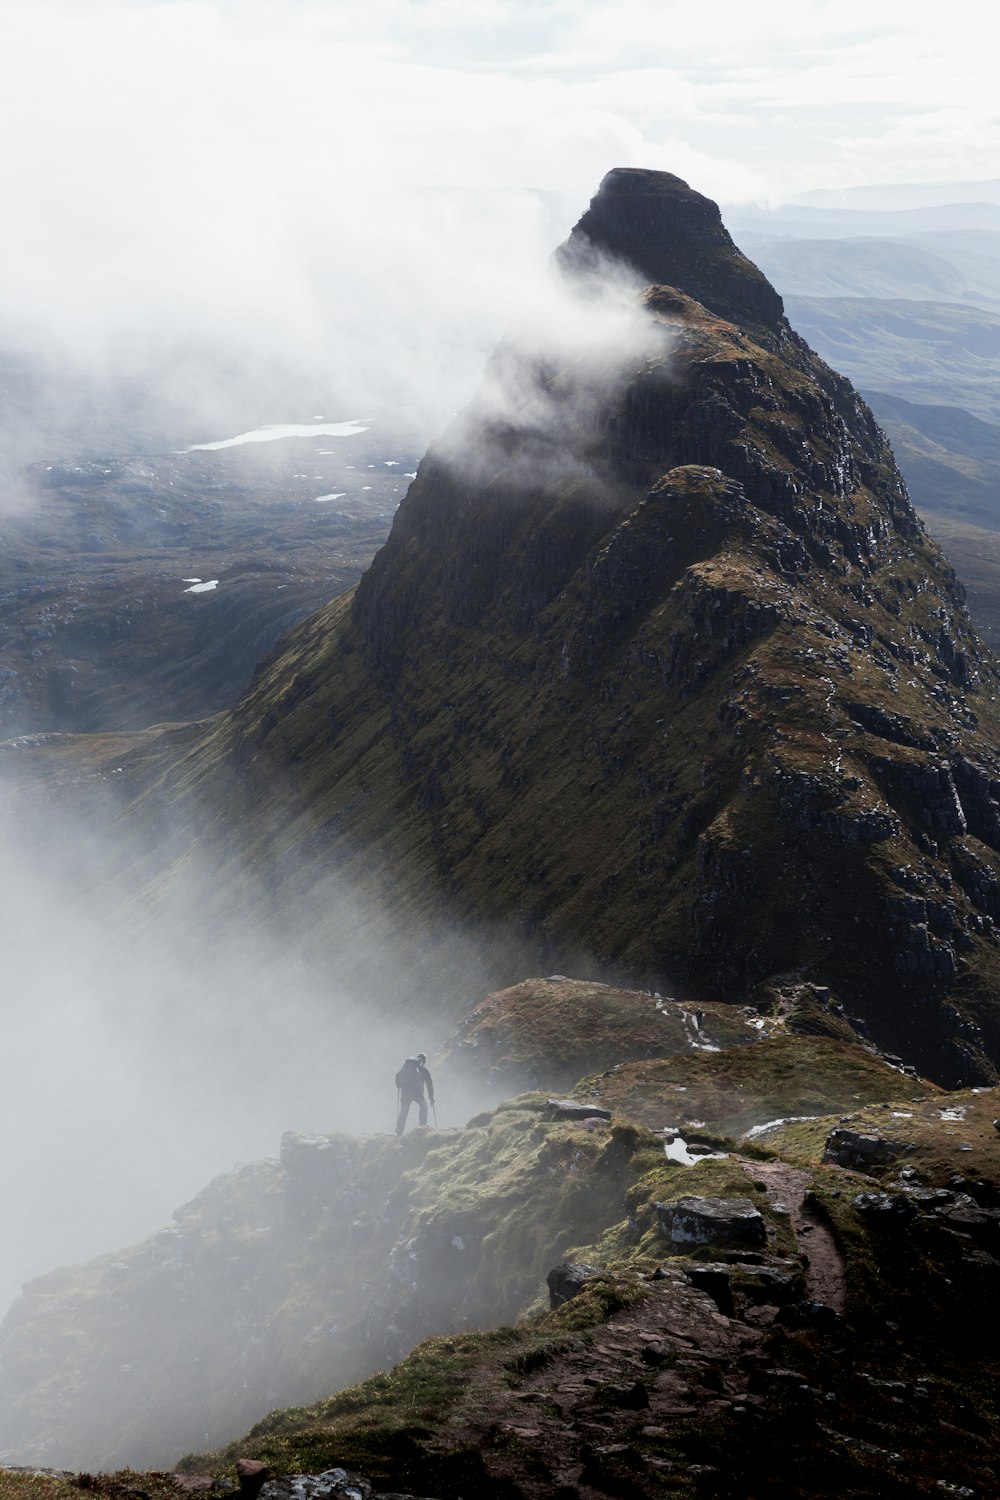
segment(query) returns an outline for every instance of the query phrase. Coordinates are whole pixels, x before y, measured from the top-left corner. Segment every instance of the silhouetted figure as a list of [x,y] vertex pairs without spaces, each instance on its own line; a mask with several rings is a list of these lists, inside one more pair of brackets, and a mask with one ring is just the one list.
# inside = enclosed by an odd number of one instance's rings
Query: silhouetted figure
[[[422,1052],[413,1057],[407,1058],[395,1077],[398,1093],[398,1106],[396,1128],[397,1137],[403,1134],[411,1104],[417,1104],[419,1112],[419,1125],[427,1125],[428,1105],[434,1107],[434,1092],[431,1077],[426,1067],[426,1055]],[[424,1093],[425,1087],[427,1092],[426,1099]]]

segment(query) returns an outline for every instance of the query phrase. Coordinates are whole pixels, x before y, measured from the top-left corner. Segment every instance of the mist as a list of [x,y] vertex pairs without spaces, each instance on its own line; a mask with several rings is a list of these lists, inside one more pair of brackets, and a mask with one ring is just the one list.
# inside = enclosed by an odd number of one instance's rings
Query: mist
[[[168,1223],[173,1209],[238,1162],[277,1156],[282,1132],[392,1132],[395,1121],[394,1073],[405,1055],[424,1050],[432,1065],[452,1022],[436,1002],[446,983],[475,1002],[490,986],[476,945],[458,933],[429,953],[428,933],[401,930],[333,870],[299,902],[298,912],[282,913],[254,872],[220,891],[218,865],[207,847],[159,897],[133,888],[133,863],[150,859],[131,833],[114,825],[112,804],[98,794],[85,813],[27,799],[28,817],[4,806],[0,863],[0,920],[6,979],[6,1018],[0,1050],[4,1080],[0,1119],[8,1146],[0,1172],[0,1195],[7,1206],[0,1241],[0,1301],[5,1309],[25,1279],[126,1245]],[[485,1101],[452,1085],[437,1094],[440,1125],[461,1125]]]
[[[504,332],[531,315],[550,255],[611,165],[665,167],[726,202],[776,202],[805,187],[949,174],[960,136],[963,176],[996,156],[981,116],[993,82],[970,68],[958,28],[938,29],[896,4],[875,23],[858,7],[799,6],[793,43],[781,4],[726,19],[705,67],[708,20],[645,4],[541,5],[531,19],[519,7],[422,5],[390,0],[358,10],[316,3],[232,5],[228,0],[87,0],[0,0],[0,124],[7,147],[0,160],[0,195],[11,230],[0,248],[0,452],[8,459],[0,487],[10,501],[19,464],[65,452],[126,452],[219,439],[270,422],[386,414],[427,442],[475,388],[484,359]],[[872,137],[880,109],[891,124],[881,147]]]
[[[46,71],[53,107],[3,185],[13,217],[32,231],[0,248],[0,339],[4,399],[0,414],[0,513],[34,503],[24,466],[52,458],[165,451],[215,444],[267,424],[363,421],[421,450],[474,395],[491,424],[534,428],[555,454],[588,433],[594,385],[664,352],[664,334],[640,309],[638,284],[623,267],[603,266],[590,283],[571,285],[550,261],[614,156],[612,140],[600,144],[601,165],[573,197],[513,185],[504,169],[483,190],[428,156],[427,118],[413,156],[396,149],[413,97],[397,99],[385,120],[370,110],[371,68],[345,69],[335,89],[299,47],[296,74],[219,6],[169,5],[126,11],[100,6],[86,17],[46,5],[64,24],[54,33],[25,8],[7,7],[29,69]],[[5,1138],[19,1142],[0,1171],[7,1214],[0,1242],[0,1308],[28,1277],[124,1245],[164,1224],[174,1208],[236,1162],[276,1155],[283,1131],[391,1131],[395,1118],[394,1074],[404,1055],[423,1049],[433,1061],[451,1026],[439,995],[464,993],[469,1008],[494,984],[496,960],[484,957],[483,934],[403,932],[338,869],[273,920],[266,873],[247,872],[227,894],[217,880],[226,853],[206,845],[151,907],[129,876],[149,859],[96,785],[77,797],[0,802],[0,922],[9,984],[3,1038]],[[489,1101],[453,1090],[439,1093],[439,1123],[458,1126]],[[483,369],[503,334],[519,357]],[[262,114],[256,91],[280,90]]]
[[0,444],[8,456],[6,489],[13,491],[18,465],[66,451],[131,452],[216,440],[270,422],[369,417],[424,442],[467,399],[499,334],[534,300],[550,252],[583,204],[510,182],[508,173],[458,171],[440,144],[445,114],[462,103],[445,75],[434,118],[428,116],[427,80],[346,43],[320,45],[276,21],[269,32],[221,5],[87,6],[2,7],[11,42],[0,65],[7,137],[21,143],[0,165],[0,190],[10,222],[19,227],[0,250]]

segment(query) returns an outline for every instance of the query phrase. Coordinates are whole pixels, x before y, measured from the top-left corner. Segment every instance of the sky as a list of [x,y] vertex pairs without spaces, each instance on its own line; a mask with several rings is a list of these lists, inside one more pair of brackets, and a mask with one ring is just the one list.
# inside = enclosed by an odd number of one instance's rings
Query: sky
[[[190,367],[193,348],[225,349],[229,368],[310,371],[333,398],[374,404],[403,385],[431,421],[463,400],[496,336],[529,305],[540,270],[612,165],[670,169],[710,196],[732,203],[773,203],[812,189],[995,176],[1000,158],[995,59],[1000,23],[982,4],[871,0],[700,0],[174,0],[0,0],[0,191],[10,229],[0,246],[0,345],[118,375]],[[300,412],[272,409],[273,420],[295,420]],[[212,383],[184,373],[193,388]]]

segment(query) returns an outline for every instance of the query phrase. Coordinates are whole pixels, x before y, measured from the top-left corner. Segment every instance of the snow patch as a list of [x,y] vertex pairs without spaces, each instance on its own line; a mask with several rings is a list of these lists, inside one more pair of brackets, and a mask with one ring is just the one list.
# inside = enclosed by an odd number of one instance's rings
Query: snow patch
[[204,582],[200,582],[184,590],[184,592],[189,593],[198,594],[214,590],[218,587],[219,579]]
[[715,1053],[721,1051],[720,1047],[710,1042],[702,1029],[703,1013],[699,1011],[692,1012],[680,1007],[680,1015],[688,1044],[693,1050],[697,1050]]
[[795,1116],[775,1119],[750,1128],[742,1135],[742,1140],[751,1140],[780,1127],[789,1124],[809,1122],[818,1118],[817,1116]]
[[315,497],[315,503],[323,503],[340,499],[345,497],[347,492],[334,493],[326,494]]
[[215,451],[245,444],[274,441],[286,438],[321,436],[348,437],[358,435],[369,430],[369,424],[357,419],[341,423],[323,423],[319,425],[299,423],[271,424],[227,439],[194,445],[182,451],[186,452],[203,451]]

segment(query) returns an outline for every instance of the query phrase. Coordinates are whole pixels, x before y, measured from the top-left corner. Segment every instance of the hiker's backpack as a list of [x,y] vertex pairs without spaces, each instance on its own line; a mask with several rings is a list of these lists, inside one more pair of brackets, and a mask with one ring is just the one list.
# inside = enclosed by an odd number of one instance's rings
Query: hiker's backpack
[[407,1058],[402,1066],[395,1076],[395,1084],[400,1090],[408,1085],[412,1088],[422,1086],[421,1067],[416,1058]]

